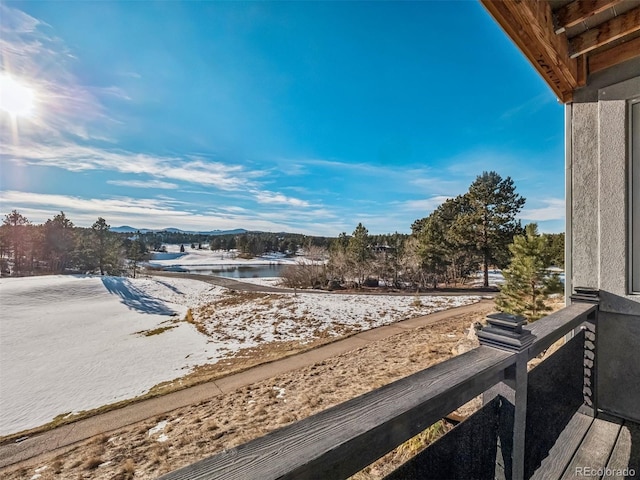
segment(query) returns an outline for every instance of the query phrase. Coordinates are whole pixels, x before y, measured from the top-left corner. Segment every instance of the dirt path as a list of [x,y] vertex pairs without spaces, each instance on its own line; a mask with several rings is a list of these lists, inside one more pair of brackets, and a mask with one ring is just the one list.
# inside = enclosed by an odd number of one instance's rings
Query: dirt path
[[[71,424],[65,425],[19,442],[0,446],[0,468],[20,463],[21,467],[32,464],[62,453],[71,449],[77,444],[97,435],[105,434],[142,421],[161,416],[171,411],[209,401],[216,397],[224,397],[243,388],[248,388],[265,380],[297,370],[322,363],[326,360],[389,338],[428,326],[447,325],[450,320],[456,318],[460,324],[467,322],[470,317],[486,314],[492,307],[494,301],[484,300],[480,303],[456,308],[365,331],[309,351],[265,364],[210,382],[162,396],[132,404],[123,408],[94,416]],[[199,281],[203,276],[194,275]]]

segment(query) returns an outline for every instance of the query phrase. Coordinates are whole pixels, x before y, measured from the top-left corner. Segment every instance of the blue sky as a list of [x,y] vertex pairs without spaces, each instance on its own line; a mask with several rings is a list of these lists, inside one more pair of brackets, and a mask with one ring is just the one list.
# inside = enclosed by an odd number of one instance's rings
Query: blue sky
[[412,221],[427,215],[445,199],[465,192],[476,176],[489,169],[514,179],[518,192],[527,198],[522,223],[538,222],[542,231],[557,232],[564,230],[564,169],[563,108],[545,83],[477,1],[423,2],[0,2],[0,73],[31,90],[34,104],[29,116],[0,109],[0,214],[16,209],[38,224],[62,210],[78,226],[89,226],[101,215],[113,226],[199,230],[242,228],[335,236],[362,223],[373,233],[409,232]]

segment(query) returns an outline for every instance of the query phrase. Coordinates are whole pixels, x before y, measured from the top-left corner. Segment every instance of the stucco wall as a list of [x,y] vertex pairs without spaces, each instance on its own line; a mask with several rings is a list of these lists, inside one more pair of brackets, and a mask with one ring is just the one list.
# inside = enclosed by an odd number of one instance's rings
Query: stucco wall
[[629,271],[629,177],[630,173],[629,142],[629,99],[640,96],[640,76],[612,86],[600,89],[598,102],[573,103],[571,111],[571,155],[568,159],[571,178],[571,211],[570,220],[572,265],[571,278],[573,286],[586,286],[600,289],[604,295],[600,310],[635,315],[640,315],[640,295],[630,295]]
[[586,286],[600,289],[601,300],[597,331],[597,357],[598,387],[596,392],[599,409],[635,420],[640,419],[640,306],[640,294],[630,294],[629,225],[630,154],[629,149],[629,99],[640,96],[640,75],[615,84],[598,88],[597,100],[593,94],[583,96],[584,100],[571,105],[570,130],[571,149],[567,159],[567,171],[570,176],[570,212],[567,231],[571,232],[570,247],[572,258],[570,276],[573,286]]
[[573,274],[572,279],[573,286],[580,286],[598,288],[599,268],[597,261],[599,249],[598,224],[598,103],[593,103],[574,104],[572,111],[572,143],[573,159],[571,171],[573,175],[572,182],[572,223],[573,241],[571,246]]
[[[627,130],[627,102],[624,100],[598,101],[598,136],[599,140],[598,159],[599,184],[598,188],[599,196],[598,206],[600,255],[599,256],[599,289],[615,295],[626,296],[628,289],[628,263],[626,254],[628,241],[627,196],[629,174],[627,158],[628,145]],[[614,305],[609,305],[613,311],[618,311]]]

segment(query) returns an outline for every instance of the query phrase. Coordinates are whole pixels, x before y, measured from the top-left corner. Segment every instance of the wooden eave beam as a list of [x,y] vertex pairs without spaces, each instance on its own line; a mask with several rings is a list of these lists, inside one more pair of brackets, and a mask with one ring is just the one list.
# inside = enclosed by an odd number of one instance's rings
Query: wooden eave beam
[[636,39],[631,40],[604,51],[592,54],[589,58],[589,73],[595,73],[628,60],[638,57],[640,57],[640,37],[634,38]]
[[562,33],[568,28],[572,27],[601,12],[622,3],[623,0],[574,0],[574,1],[557,10],[555,13],[557,27],[555,31],[557,34]]
[[573,91],[578,87],[583,85],[584,75],[579,74],[577,60],[570,58],[565,34],[556,35],[553,22],[553,17],[550,5],[546,2],[533,0],[480,0],[484,6],[516,44],[542,76],[562,102],[566,103],[572,100]]
[[590,29],[579,35],[569,40],[571,52],[571,58],[575,58],[597,48],[607,44],[613,41],[640,30],[640,7],[637,7],[619,16],[613,18],[595,27]]

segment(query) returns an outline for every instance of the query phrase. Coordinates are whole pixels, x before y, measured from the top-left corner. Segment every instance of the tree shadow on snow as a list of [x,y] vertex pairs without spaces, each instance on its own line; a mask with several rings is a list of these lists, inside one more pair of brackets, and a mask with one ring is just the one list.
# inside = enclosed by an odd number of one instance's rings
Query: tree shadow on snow
[[150,296],[135,288],[128,279],[120,277],[110,277],[104,276],[102,281],[109,293],[119,295],[122,302],[130,309],[143,313],[165,315],[174,315],[176,312],[167,307],[163,302],[156,298]]
[[166,282],[157,279],[153,279],[158,283],[161,284],[166,287],[178,294],[183,294],[183,292],[181,291],[176,287]]

